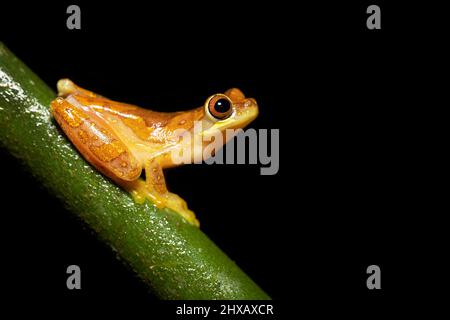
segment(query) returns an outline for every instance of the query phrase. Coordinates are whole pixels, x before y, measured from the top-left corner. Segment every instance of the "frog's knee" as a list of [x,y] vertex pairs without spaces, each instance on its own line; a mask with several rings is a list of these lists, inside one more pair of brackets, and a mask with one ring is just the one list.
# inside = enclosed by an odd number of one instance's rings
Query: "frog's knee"
[[63,97],[67,96],[72,93],[73,93],[77,90],[77,86],[69,79],[65,78],[66,79],[60,79],[57,83],[58,96],[63,96]]

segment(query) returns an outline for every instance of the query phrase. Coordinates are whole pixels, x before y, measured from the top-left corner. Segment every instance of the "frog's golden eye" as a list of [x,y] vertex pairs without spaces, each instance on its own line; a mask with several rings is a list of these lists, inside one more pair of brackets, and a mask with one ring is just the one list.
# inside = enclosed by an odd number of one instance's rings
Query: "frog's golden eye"
[[207,113],[217,120],[222,120],[226,119],[232,115],[233,111],[232,102],[226,95],[222,94],[216,94],[211,97],[207,100],[206,107]]

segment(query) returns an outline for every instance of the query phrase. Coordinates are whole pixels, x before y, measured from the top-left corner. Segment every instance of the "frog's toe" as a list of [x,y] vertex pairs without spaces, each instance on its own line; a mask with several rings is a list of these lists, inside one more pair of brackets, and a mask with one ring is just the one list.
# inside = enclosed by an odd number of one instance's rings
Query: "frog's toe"
[[196,226],[199,227],[199,222],[196,217],[194,212],[187,207],[187,204],[182,198],[175,194],[171,193],[167,194],[167,199],[165,203],[165,206],[179,214],[191,224]]
[[162,194],[155,192],[150,191],[148,187],[144,181],[139,179],[131,183],[124,185],[125,189],[131,194],[135,202],[142,204],[147,198],[151,202],[158,208],[162,209],[167,208],[182,216],[186,220],[192,225],[199,226],[199,222],[196,217],[193,211],[189,209],[186,202],[182,198],[175,194],[168,192]]

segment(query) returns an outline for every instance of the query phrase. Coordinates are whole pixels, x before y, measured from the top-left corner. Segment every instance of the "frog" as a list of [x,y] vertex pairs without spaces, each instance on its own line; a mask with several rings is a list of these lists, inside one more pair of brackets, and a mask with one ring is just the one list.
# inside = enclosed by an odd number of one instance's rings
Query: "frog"
[[[50,111],[59,126],[81,155],[97,170],[131,195],[135,202],[143,204],[147,199],[159,209],[167,208],[183,217],[189,224],[199,227],[200,223],[193,211],[189,209],[185,200],[168,189],[163,170],[185,164],[185,162],[174,161],[173,154],[180,153],[190,154],[190,163],[195,163],[208,143],[208,139],[201,139],[200,148],[193,147],[193,140],[218,132],[223,135],[222,144],[227,143],[233,135],[224,134],[231,129],[243,129],[258,116],[259,110],[256,100],[252,98],[247,98],[239,88],[231,88],[222,93],[215,93],[209,96],[201,106],[186,111],[168,112],[156,111],[130,104],[112,100],[77,85],[69,79],[62,79],[57,82],[58,96],[50,103]],[[201,130],[195,130],[196,124],[201,124]]]

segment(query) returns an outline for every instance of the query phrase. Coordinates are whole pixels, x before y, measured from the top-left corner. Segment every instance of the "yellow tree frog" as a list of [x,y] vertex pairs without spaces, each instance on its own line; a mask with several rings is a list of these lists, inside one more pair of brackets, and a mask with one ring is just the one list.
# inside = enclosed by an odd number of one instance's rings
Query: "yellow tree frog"
[[[208,97],[203,106],[188,111],[172,112],[158,112],[111,100],[75,85],[70,79],[63,79],[57,82],[58,97],[51,102],[51,112],[62,129],[84,158],[99,171],[129,192],[138,203],[150,199],[158,208],[169,208],[181,215],[191,224],[198,226],[199,222],[192,211],[188,209],[185,201],[177,195],[168,191],[163,174],[163,169],[179,165],[171,155],[175,152],[190,152],[193,161],[198,158],[205,144],[199,150],[182,138],[188,136],[191,140],[218,130],[225,135],[226,129],[242,129],[258,115],[258,106],[254,99],[245,97],[239,89],[231,88],[223,94],[219,93]],[[202,131],[196,133],[194,129],[196,123],[200,123]],[[140,177],[143,169],[145,173],[145,181]],[[230,136],[223,140],[224,144]]]

